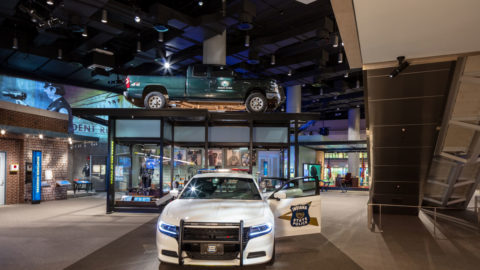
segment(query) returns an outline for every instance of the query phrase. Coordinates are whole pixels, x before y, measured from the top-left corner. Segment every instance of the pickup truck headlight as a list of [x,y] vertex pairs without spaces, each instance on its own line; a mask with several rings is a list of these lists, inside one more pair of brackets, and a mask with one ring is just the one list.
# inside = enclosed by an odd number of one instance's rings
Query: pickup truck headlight
[[164,234],[168,236],[176,238],[178,234],[177,231],[177,226],[172,225],[162,222],[164,221],[159,221],[157,225],[159,231]]
[[251,227],[249,233],[249,238],[253,238],[257,237],[270,233],[272,230],[272,225],[273,224],[267,223],[263,224],[254,226]]
[[277,92],[279,92],[279,87],[276,81],[274,80],[273,79],[270,83],[270,91]]

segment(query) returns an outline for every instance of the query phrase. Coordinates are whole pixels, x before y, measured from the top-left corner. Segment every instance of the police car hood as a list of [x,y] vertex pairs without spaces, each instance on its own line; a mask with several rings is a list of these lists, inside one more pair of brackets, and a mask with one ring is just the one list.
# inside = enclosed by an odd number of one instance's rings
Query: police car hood
[[272,214],[267,204],[262,200],[230,200],[208,199],[177,199],[167,205],[162,214],[161,219],[165,222],[174,225],[179,226],[181,218],[182,220],[190,222],[238,222],[243,219],[245,227],[262,224],[269,221],[268,219],[272,217]]

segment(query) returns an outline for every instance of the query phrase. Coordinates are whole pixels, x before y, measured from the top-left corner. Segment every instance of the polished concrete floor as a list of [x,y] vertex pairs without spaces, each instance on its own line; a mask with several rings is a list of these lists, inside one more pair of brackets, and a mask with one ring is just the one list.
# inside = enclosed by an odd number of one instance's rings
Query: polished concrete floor
[[[383,232],[371,232],[367,227],[367,192],[350,192],[344,193],[329,191],[322,194],[322,234],[280,239],[276,244],[276,263],[272,266],[245,267],[245,269],[439,269],[477,269],[480,264],[480,234],[445,222],[440,222],[434,233],[432,220],[425,216],[382,216]],[[104,215],[104,199],[99,195],[94,197],[71,199],[66,201],[43,203],[39,205],[25,205],[4,207],[0,208],[0,269],[198,269],[202,268],[159,264],[156,258],[155,235],[156,214],[133,214],[117,213],[110,215]]]

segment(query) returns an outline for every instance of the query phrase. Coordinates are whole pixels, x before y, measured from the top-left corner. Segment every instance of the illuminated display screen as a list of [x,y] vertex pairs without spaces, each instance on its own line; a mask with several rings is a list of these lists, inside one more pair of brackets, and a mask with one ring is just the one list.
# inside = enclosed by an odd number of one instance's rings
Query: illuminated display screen
[[98,137],[102,142],[106,142],[107,138],[107,127],[82,119],[76,117],[72,117],[71,108],[131,108],[135,107],[121,95],[105,91],[91,89],[74,86],[44,82],[2,75],[0,75],[0,100],[26,106],[67,114],[70,116],[69,131],[79,135],[94,137]]

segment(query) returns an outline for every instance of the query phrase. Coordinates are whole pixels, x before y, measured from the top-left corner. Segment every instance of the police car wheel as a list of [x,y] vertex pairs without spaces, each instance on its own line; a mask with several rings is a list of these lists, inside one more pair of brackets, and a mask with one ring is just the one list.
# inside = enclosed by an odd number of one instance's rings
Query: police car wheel
[[162,93],[158,92],[151,92],[145,97],[144,104],[145,108],[150,109],[161,109],[165,107],[166,105],[166,99],[164,95]]
[[262,93],[258,92],[254,92],[247,97],[246,102],[246,108],[248,112],[262,112],[266,111],[267,107],[267,100],[265,96]]

